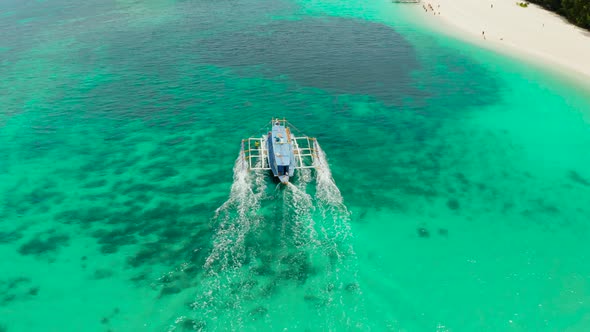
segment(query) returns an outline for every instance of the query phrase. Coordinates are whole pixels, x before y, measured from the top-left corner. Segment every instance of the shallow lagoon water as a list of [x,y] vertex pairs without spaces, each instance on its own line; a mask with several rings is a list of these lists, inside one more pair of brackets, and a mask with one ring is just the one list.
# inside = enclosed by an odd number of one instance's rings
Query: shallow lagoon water
[[[590,323],[589,257],[587,248],[590,187],[590,148],[589,102],[583,90],[537,69],[422,30],[396,6],[358,2],[265,1],[255,2],[162,1],[145,4],[124,1],[108,2],[4,2],[1,8],[0,155],[0,235],[1,271],[0,326],[7,331],[268,330],[519,331],[584,330]],[[308,135],[318,137],[345,205],[325,205],[314,182],[299,176],[296,182],[309,196],[290,190],[277,190],[271,181],[253,183],[264,194],[253,206],[234,199],[232,172],[242,138],[264,133],[263,125],[273,116],[284,116]],[[248,214],[240,215],[240,206],[249,206]],[[241,246],[222,246],[224,239]]]

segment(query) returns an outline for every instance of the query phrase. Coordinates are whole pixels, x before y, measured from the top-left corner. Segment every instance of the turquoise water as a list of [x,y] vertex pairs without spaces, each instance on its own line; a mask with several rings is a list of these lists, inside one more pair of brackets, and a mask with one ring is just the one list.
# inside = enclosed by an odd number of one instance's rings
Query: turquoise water
[[[443,37],[414,23],[406,8],[386,3],[334,1],[89,1],[5,1],[0,6],[0,252],[0,331],[327,331],[587,331],[590,324],[590,252],[587,246],[590,209],[590,104],[587,89],[529,65]],[[292,188],[279,188],[263,174],[243,173],[237,161],[240,139],[265,133],[263,127],[272,116],[285,117],[306,134],[317,137],[329,165],[321,173],[299,174]]]

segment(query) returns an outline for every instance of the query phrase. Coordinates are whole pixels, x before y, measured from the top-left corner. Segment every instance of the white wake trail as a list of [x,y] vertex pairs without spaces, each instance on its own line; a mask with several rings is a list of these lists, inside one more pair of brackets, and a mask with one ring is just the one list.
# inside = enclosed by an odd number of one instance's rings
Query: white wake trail
[[[203,322],[208,330],[244,330],[251,322],[252,304],[264,298],[265,287],[272,285],[288,285],[295,282],[304,287],[308,294],[316,295],[327,305],[318,311],[319,317],[326,317],[326,330],[336,330],[344,324],[349,329],[363,325],[364,321],[359,322],[351,312],[361,311],[363,305],[357,301],[360,290],[357,277],[357,261],[353,246],[349,212],[335,183],[325,154],[315,141],[313,147],[316,154],[313,165],[315,169],[299,169],[295,182],[284,185],[278,184],[271,196],[275,199],[270,205],[265,201],[268,181],[268,172],[260,170],[250,171],[242,149],[235,163],[233,170],[233,181],[229,197],[216,211],[213,219],[217,227],[213,240],[211,252],[205,261],[203,279],[199,281],[199,292],[192,306],[194,310],[193,319]],[[306,193],[308,188],[315,182],[315,196]],[[261,268],[271,271],[264,275],[257,275]]]
[[315,227],[315,222],[313,218],[313,213],[315,210],[311,196],[300,188],[304,189],[307,183],[304,180],[299,186],[289,183],[288,186],[285,198],[285,203],[291,207],[291,219],[293,235],[293,241],[296,247],[302,249],[305,247],[315,247],[320,245]]
[[[246,236],[251,230],[257,226],[258,220],[256,213],[260,206],[260,200],[264,193],[265,185],[264,179],[260,180],[258,174],[252,179],[243,150],[241,150],[233,168],[234,174],[229,199],[220,206],[215,212],[214,220],[219,221],[218,229],[214,241],[212,252],[206,260],[204,267],[209,270],[214,263],[219,263],[221,271],[231,266],[236,267],[240,267],[245,253],[244,241]],[[258,188],[255,194],[253,188],[256,184]]]
[[202,290],[192,306],[201,316],[210,318],[212,325],[225,324],[217,320],[220,308],[224,308],[233,318],[224,323],[231,326],[232,330],[240,330],[243,323],[241,315],[242,309],[242,296],[239,292],[235,292],[236,285],[243,284],[247,278],[247,266],[244,266],[249,254],[246,249],[246,238],[259,227],[261,218],[258,214],[262,200],[265,196],[266,184],[262,171],[250,171],[242,149],[233,167],[233,181],[228,199],[215,211],[214,222],[218,223],[217,229],[213,242],[213,247],[203,266],[205,271]]
[[316,171],[316,192],[315,197],[323,217],[332,220],[331,228],[336,231],[338,241],[348,241],[352,236],[349,222],[350,218],[350,213],[344,204],[341,193],[334,180],[325,154],[316,140],[314,143],[314,149],[316,153],[313,164]]
[[[350,213],[344,203],[341,193],[334,180],[325,154],[316,140],[314,146],[315,154],[314,163],[316,174],[316,188],[315,199],[321,214],[323,224],[319,225],[322,235],[326,255],[331,257],[331,267],[326,271],[327,277],[333,283],[328,286],[341,290],[353,290],[358,294],[362,294],[358,284],[358,261],[352,243],[353,237],[350,222]],[[335,295],[329,288],[327,292],[330,305],[346,308],[345,300],[342,293]],[[352,321],[347,309],[342,311],[341,321],[345,322],[352,328]],[[364,304],[358,302],[351,308],[353,312],[363,311]],[[355,324],[364,324],[363,318]]]

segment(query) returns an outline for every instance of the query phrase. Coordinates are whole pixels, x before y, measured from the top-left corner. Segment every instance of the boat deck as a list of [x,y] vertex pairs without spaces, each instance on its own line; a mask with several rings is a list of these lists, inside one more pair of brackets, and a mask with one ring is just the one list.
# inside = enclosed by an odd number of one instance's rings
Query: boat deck
[[289,144],[290,139],[287,134],[285,127],[277,125],[273,125],[272,132],[272,141],[275,159],[278,165],[282,166],[286,165],[290,165],[291,148],[291,144]]
[[[260,137],[253,137],[242,140],[242,147],[243,155],[248,165],[248,169],[253,170],[271,170],[269,160],[268,140],[274,137],[282,138],[284,142],[275,142],[273,148],[278,165],[290,165],[291,150],[294,157],[294,169],[298,169],[315,168],[314,162],[316,157],[316,152],[314,146],[315,138],[304,136],[293,136],[285,120],[272,119],[271,123],[271,133],[263,135]],[[280,125],[275,125],[275,121],[279,121]],[[282,137],[277,137],[279,133]]]

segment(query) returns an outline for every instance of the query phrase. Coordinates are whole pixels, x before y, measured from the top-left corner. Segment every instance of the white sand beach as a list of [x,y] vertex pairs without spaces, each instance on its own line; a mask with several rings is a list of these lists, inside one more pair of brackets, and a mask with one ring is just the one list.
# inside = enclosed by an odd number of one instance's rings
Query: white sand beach
[[494,49],[530,59],[560,65],[562,68],[554,68],[563,73],[586,82],[590,79],[590,33],[567,22],[564,18],[533,4],[529,4],[527,8],[519,7],[515,0],[424,0],[416,6],[430,26],[439,31],[447,32],[456,36]]

